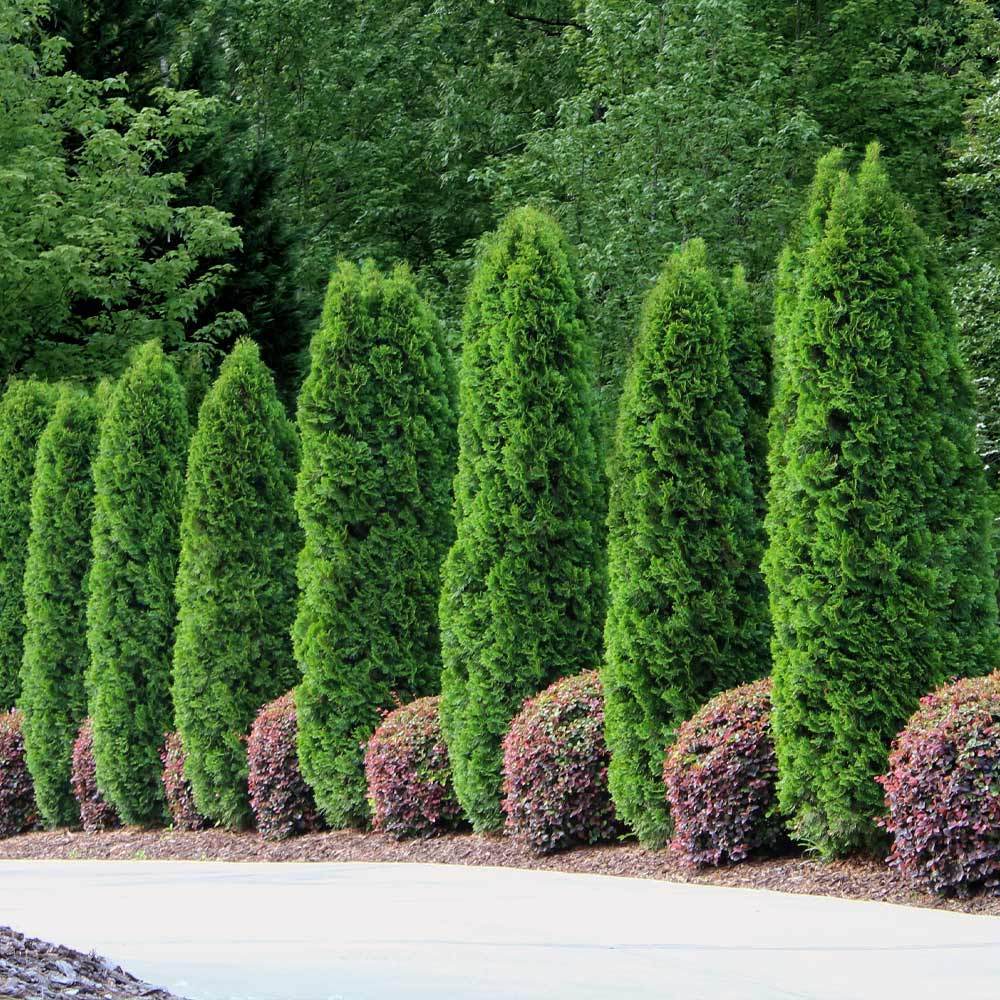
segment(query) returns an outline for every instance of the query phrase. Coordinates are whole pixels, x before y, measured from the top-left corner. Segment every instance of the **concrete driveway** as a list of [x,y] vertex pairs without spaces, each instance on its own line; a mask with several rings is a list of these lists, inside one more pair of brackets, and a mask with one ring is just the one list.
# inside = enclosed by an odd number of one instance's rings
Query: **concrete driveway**
[[994,1000],[1000,993],[1000,920],[871,903],[594,876],[426,865],[354,864],[235,864],[174,862],[0,862],[0,921],[28,934],[107,955],[138,976],[195,1000],[358,1000],[474,998],[560,1000],[812,998],[819,1000],[950,998]]

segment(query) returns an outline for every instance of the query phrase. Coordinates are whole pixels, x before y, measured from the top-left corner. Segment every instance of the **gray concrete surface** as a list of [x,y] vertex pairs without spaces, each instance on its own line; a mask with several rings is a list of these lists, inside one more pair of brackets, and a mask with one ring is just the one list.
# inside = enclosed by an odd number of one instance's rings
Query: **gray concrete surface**
[[753,891],[579,875],[423,865],[343,864],[289,865],[79,862],[0,862],[0,920],[26,933],[111,957],[137,975],[194,1000],[377,1000],[385,998],[572,1000],[752,1000],[759,998],[993,1000],[1000,995],[1000,919],[877,904]]

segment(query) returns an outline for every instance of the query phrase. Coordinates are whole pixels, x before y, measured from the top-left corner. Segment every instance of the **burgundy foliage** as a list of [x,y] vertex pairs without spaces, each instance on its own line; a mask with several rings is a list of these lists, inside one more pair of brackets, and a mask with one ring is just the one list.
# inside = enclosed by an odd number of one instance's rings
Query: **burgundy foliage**
[[504,742],[504,805],[507,832],[540,854],[610,839],[621,833],[608,788],[609,752],[604,739],[604,708],[602,688],[596,670],[560,680],[524,704],[512,723]]
[[440,729],[438,697],[425,697],[389,712],[370,739],[365,758],[365,769],[374,829],[401,838],[412,836],[426,837],[453,829],[462,824],[462,813],[452,786],[450,763]]
[[947,895],[966,896],[977,890],[1000,893],[1000,705],[1000,673],[985,677],[961,680],[923,698],[919,708],[893,743],[887,773],[877,779],[883,786],[888,815],[883,824],[894,837],[889,863],[916,887]]
[[22,713],[14,709],[0,714],[0,838],[18,835],[37,828],[39,820],[31,778],[27,768],[22,731]]
[[104,799],[98,789],[96,779],[96,768],[93,753],[93,744],[92,721],[88,718],[82,724],[73,749],[71,782],[74,794],[79,807],[82,826],[87,833],[99,832],[116,828],[121,824],[113,806]]
[[776,789],[777,763],[770,725],[771,679],[765,679],[718,694],[678,729],[678,738],[667,754],[664,767],[664,779],[674,827],[674,847],[685,860],[694,866],[713,866],[742,861],[751,855],[775,851],[786,844],[785,826],[778,812]]
[[174,829],[185,831],[192,831],[206,828],[208,824],[206,819],[198,810],[195,803],[191,785],[184,773],[185,756],[180,735],[176,732],[168,734],[161,755],[163,766],[162,779],[168,808]]
[[297,733],[296,714],[293,693],[289,692],[261,709],[252,727],[248,742],[249,788],[251,805],[259,832],[265,839],[276,840],[321,829],[322,825],[312,792],[300,773],[296,744]]

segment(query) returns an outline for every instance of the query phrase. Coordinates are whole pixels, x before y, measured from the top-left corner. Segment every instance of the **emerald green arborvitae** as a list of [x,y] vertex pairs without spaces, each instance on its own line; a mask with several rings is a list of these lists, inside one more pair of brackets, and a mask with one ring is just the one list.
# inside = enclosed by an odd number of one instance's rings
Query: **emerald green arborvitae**
[[32,381],[12,381],[0,401],[0,711],[14,707],[20,690],[20,671],[23,654],[24,622],[24,598],[23,581],[30,525],[31,491],[38,441],[51,415],[56,391],[43,383]]
[[104,403],[94,468],[95,506],[93,521],[93,557],[88,586],[88,638],[91,660],[87,678],[90,716],[93,720],[94,752],[98,785],[126,824],[153,824],[165,818],[165,802],[162,788],[160,752],[174,721],[170,693],[170,670],[176,612],[174,590],[179,548],[179,527],[187,444],[189,438],[184,389],[176,370],[155,341],[140,347]]
[[33,780],[36,801],[47,827],[75,825],[80,817],[71,786],[72,748],[86,711],[84,679],[89,658],[86,635],[86,589],[91,557],[91,526],[94,496],[91,466],[97,442],[98,410],[93,398],[80,390],[66,389],[60,394],[52,418],[40,437],[31,497],[31,528],[24,578],[26,618],[20,701],[27,764]]
[[771,346],[765,325],[761,322],[742,266],[736,265],[724,286],[724,301],[729,340],[729,360],[733,379],[739,394],[742,406],[739,423],[744,443],[757,518],[763,523],[769,477],[768,468],[768,423],[772,400],[772,369]]
[[769,547],[765,561],[774,625],[774,729],[780,770],[779,799],[798,839],[828,855],[880,848],[883,839],[876,825],[883,798],[874,777],[885,770],[889,743],[926,693],[950,675],[988,672],[998,665],[998,639],[989,514],[983,471],[975,452],[973,395],[958,353],[954,322],[932,249],[890,183],[874,145],[854,179],[842,171],[837,152],[821,161],[808,218],[783,260],[777,307],[777,386],[770,459],[772,478],[768,515]]
[[604,529],[605,494],[598,441],[592,351],[579,280],[562,232],[548,216],[527,207],[513,212],[484,246],[467,302],[460,376],[459,457],[455,488],[456,540],[445,563],[440,611],[443,660],[441,716],[458,798],[477,832],[501,827],[502,738],[523,700],[556,679],[591,668],[599,662],[605,598]]
[[609,505],[609,608],[605,634],[606,661],[603,672],[607,740],[611,755],[609,782],[618,813],[647,845],[661,845],[671,833],[662,779],[664,756],[679,726],[715,693],[765,675],[769,670],[767,600],[760,569],[764,528],[757,514],[741,428],[744,409],[730,368],[726,319],[702,241],[691,241],[671,258],[647,300],[619,410]]
[[243,826],[250,821],[245,738],[260,707],[293,687],[299,677],[291,649],[290,629],[295,609],[295,559],[301,544],[293,501],[298,454],[295,430],[278,399],[273,379],[253,341],[243,340],[233,349],[201,406],[189,454],[181,527],[181,552],[177,583],[178,620],[173,669],[173,694],[177,724],[185,751],[185,769],[200,813],[226,826]]
[[298,564],[299,604],[293,632],[295,655],[304,677],[296,692],[299,764],[327,821],[334,827],[365,824],[369,814],[363,765],[364,747],[385,708],[438,690],[441,656],[436,615],[441,563],[453,535],[450,507],[455,445],[453,386],[440,325],[417,291],[412,276],[403,268],[383,277],[371,263],[361,268],[344,264],[331,276],[320,328],[311,343],[311,366],[299,399],[298,422],[303,453],[295,504],[306,536]]

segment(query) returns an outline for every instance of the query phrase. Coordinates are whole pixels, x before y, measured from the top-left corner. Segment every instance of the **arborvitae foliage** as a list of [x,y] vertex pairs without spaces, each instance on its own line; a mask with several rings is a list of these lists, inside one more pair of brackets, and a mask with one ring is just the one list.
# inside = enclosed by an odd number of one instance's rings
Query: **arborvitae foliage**
[[91,557],[91,524],[94,501],[91,466],[97,442],[98,410],[93,398],[79,390],[63,390],[51,420],[40,438],[31,501],[31,529],[24,580],[26,624],[20,705],[23,711],[27,763],[34,782],[36,798],[43,819],[49,827],[77,824],[80,812],[71,785],[73,746],[80,726],[87,713],[84,679],[89,656],[86,637],[86,589]]
[[184,389],[176,371],[155,341],[138,348],[130,365],[112,389],[103,409],[94,468],[95,504],[93,523],[93,558],[88,587],[88,637],[91,659],[87,680],[98,784],[125,823],[150,824],[165,818],[160,752],[173,718],[170,694],[170,668],[176,610],[174,590],[179,544],[179,526],[188,432]]
[[763,527],[756,512],[740,423],[744,410],[730,369],[726,320],[702,241],[691,241],[671,258],[647,302],[619,410],[609,506],[609,609],[606,627],[604,680],[607,737],[612,756],[608,779],[618,812],[646,844],[662,844],[671,831],[662,781],[664,755],[680,724],[715,693],[765,675],[769,668],[766,596],[759,567],[763,549]]
[[31,491],[38,441],[51,415],[56,393],[49,387],[34,381],[15,381],[10,384],[0,401],[0,711],[13,707],[19,694],[24,631],[24,599],[23,580],[30,525]]
[[774,729],[780,770],[779,799],[799,839],[829,855],[877,847],[883,842],[874,822],[883,807],[874,777],[885,770],[888,745],[924,695],[951,673],[984,673],[998,666],[998,641],[989,516],[983,472],[975,452],[972,393],[957,353],[953,321],[929,245],[891,185],[873,145],[855,179],[839,171],[836,156],[821,163],[808,224],[797,247],[786,255],[787,294],[778,302],[781,342],[768,523],[770,545],[765,562],[774,621]]
[[441,562],[452,537],[450,481],[455,451],[453,392],[440,326],[417,292],[409,272],[401,268],[384,278],[373,265],[342,265],[331,278],[320,328],[311,344],[311,369],[300,394],[298,416],[303,457],[295,503],[306,535],[298,567],[300,594],[294,632],[295,654],[304,677],[296,692],[299,756],[303,775],[315,791],[317,803],[332,827],[360,824],[369,819],[363,761],[364,745],[380,721],[380,710],[438,689],[440,658],[436,616]]
[[739,423],[744,443],[755,507],[759,520],[764,517],[768,479],[768,424],[771,405],[772,379],[771,345],[765,325],[761,322],[743,267],[737,264],[724,285],[724,302],[729,341],[729,357],[732,374],[742,405]]
[[591,342],[583,311],[580,283],[563,234],[549,217],[531,208],[514,211],[483,248],[466,309],[460,380],[459,455],[455,502],[457,537],[445,563],[440,611],[443,659],[442,722],[460,802],[478,832],[501,828],[502,738],[524,699],[558,678],[592,668],[600,659],[600,633],[605,604],[604,517],[605,494],[598,442]]
[[295,610],[295,558],[301,545],[294,506],[297,443],[295,431],[277,397],[274,381],[254,343],[244,340],[233,349],[202,405],[189,456],[181,526],[181,551],[177,585],[178,621],[174,658],[173,691],[177,725],[183,741],[186,771],[200,813],[229,827],[250,822],[245,738],[260,706],[288,690],[298,679],[289,633]]

